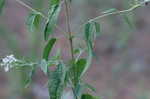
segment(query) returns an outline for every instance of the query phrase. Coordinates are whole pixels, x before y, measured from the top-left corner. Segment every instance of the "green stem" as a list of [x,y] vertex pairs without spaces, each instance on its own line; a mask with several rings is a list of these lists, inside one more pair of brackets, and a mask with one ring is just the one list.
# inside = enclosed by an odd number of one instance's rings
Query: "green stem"
[[[43,18],[47,20],[49,20],[49,18],[39,11],[36,10],[31,7],[23,2],[24,1],[18,0],[14,0],[20,4],[33,12],[37,13]],[[63,33],[66,34],[66,32],[60,27],[56,24],[57,25],[55,25],[58,30]]]
[[113,15],[125,13],[130,12],[144,5],[146,2],[145,1],[140,3],[139,3],[126,10],[117,11],[109,13],[104,14],[96,17],[92,19],[90,19],[86,22],[80,25],[79,28],[79,29],[83,27],[83,26],[89,22],[95,21],[102,18],[107,17],[111,15]]
[[[74,52],[73,41],[73,40],[71,28],[70,19],[70,15],[69,14],[71,13],[69,13],[71,9],[69,4],[68,4],[67,0],[65,0],[65,4],[66,16],[66,21],[67,27],[69,38],[70,47],[71,53],[71,57],[72,61],[73,61],[75,61],[74,54],[73,50]],[[73,76],[74,74],[73,82],[72,80],[74,87],[73,85],[72,89],[75,99],[78,99],[78,95],[77,97],[75,90],[76,84],[76,76],[75,78],[76,74],[76,69],[73,69]],[[72,65],[74,68],[74,62],[73,63]]]

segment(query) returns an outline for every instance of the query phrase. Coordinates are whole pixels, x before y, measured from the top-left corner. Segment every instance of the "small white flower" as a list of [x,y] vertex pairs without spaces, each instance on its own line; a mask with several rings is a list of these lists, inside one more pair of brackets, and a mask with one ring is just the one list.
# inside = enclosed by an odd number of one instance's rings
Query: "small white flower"
[[8,55],[10,56],[6,56],[6,57],[2,59],[2,63],[0,65],[4,68],[5,72],[8,72],[12,67],[13,69],[13,63],[14,63],[18,61],[14,56],[15,55]]
[[5,72],[8,72],[9,70],[10,69],[8,65],[7,64],[4,68]]

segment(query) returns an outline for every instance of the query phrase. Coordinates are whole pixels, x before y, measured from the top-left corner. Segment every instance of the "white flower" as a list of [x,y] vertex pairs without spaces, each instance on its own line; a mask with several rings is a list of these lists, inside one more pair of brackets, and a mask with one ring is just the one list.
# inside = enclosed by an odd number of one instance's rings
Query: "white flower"
[[13,63],[14,63],[18,61],[14,56],[15,55],[8,55],[10,56],[6,56],[6,57],[2,59],[2,63],[0,65],[4,68],[5,72],[8,72],[12,67],[13,69]]

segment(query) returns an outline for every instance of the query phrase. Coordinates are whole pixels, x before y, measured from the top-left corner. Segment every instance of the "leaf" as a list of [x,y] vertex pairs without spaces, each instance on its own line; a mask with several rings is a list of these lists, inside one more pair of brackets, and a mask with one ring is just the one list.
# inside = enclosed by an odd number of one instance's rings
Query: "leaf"
[[95,26],[96,33],[98,36],[102,33],[101,32],[100,24],[96,22],[94,22]]
[[100,24],[96,22],[92,22],[94,21],[90,22],[89,21],[86,25],[85,23],[85,33],[84,31],[86,43],[88,51],[88,53],[87,62],[85,67],[82,73],[82,75],[85,73],[91,64],[92,63],[93,51],[93,43],[95,39],[95,34],[96,36],[100,34],[101,30],[100,29]]
[[49,41],[45,48],[44,47],[43,58],[44,59],[47,61],[48,61],[48,58],[51,51],[56,41],[56,38],[53,38],[50,40]]
[[61,6],[59,3],[61,2],[58,0],[53,0],[51,1],[52,3],[49,13],[49,18],[46,24],[44,32],[44,39],[47,40],[48,40],[49,35],[52,34],[56,25],[57,20],[60,12]]
[[26,23],[28,27],[30,32],[34,32],[36,28],[38,28],[40,21],[40,14],[38,13],[31,13],[28,17]]
[[48,71],[48,66],[47,61],[43,59],[40,64],[41,69],[46,75]]
[[5,0],[0,0],[0,12],[1,14],[3,7],[4,9],[5,1]]
[[27,88],[30,84],[32,80],[32,77],[35,72],[36,68],[36,66],[32,66],[31,69],[28,74],[28,78],[25,82],[25,88]]
[[93,43],[92,45],[93,41],[92,37],[94,37],[91,35],[94,35],[93,30],[92,23],[87,23],[85,26],[85,33],[86,43],[88,51],[88,53],[87,62],[85,67],[81,75],[83,75],[87,70],[91,64],[93,55]]
[[49,89],[50,99],[61,99],[62,94],[64,89],[65,83],[66,69],[65,65],[62,63],[60,63],[57,67],[55,71],[50,73],[49,80]]
[[50,0],[50,4],[51,6],[56,5],[58,5],[60,2],[60,0]]
[[86,66],[86,59],[79,59],[76,63],[75,60],[71,60],[70,65],[71,68],[69,70],[69,76],[73,82],[75,86],[76,85],[80,82],[80,80],[81,76]]
[[99,97],[93,96],[89,94],[83,94],[81,98],[82,99],[101,99]]
[[83,72],[85,68],[86,64],[86,59],[79,59],[76,63],[75,67],[77,74],[78,75],[76,75],[78,79],[80,79]]
[[86,41],[89,41],[90,40],[90,36],[91,30],[90,32],[91,27],[91,23],[88,22],[85,26],[85,35]]

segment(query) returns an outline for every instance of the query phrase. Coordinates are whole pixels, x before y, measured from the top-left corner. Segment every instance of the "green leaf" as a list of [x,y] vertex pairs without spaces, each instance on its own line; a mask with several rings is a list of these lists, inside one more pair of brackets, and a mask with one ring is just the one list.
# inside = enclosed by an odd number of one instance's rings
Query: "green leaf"
[[56,25],[58,18],[60,12],[61,6],[60,4],[54,4],[56,5],[52,5],[49,12],[49,18],[46,24],[44,32],[44,39],[47,40],[48,40],[49,35],[53,33],[56,26]]
[[79,80],[85,68],[86,64],[86,59],[79,59],[76,63],[75,68],[77,73],[77,77]]
[[88,22],[85,26],[85,36],[87,43],[90,39],[91,41],[90,36],[91,30],[90,32],[91,28],[91,23]]
[[48,71],[48,66],[47,61],[43,59],[40,64],[41,69],[46,75]]
[[33,66],[29,69],[31,69],[28,73],[28,77],[26,81],[25,82],[25,88],[27,88],[30,84],[32,80],[32,77],[36,70],[36,66]]
[[91,64],[93,55],[93,36],[94,38],[93,34],[94,36],[93,29],[93,24],[89,22],[85,25],[85,35],[86,43],[88,51],[88,53],[87,62],[85,67],[82,73],[82,75],[86,72]]
[[5,0],[0,0],[0,13],[1,13],[3,8],[5,4]]
[[100,24],[96,22],[90,21],[92,22],[87,22],[89,23],[85,24],[85,33],[84,31],[85,35],[85,39],[88,51],[88,53],[87,62],[85,67],[82,73],[82,75],[85,73],[91,64],[92,63],[93,51],[93,43],[95,39],[95,36],[100,35],[101,30],[100,29]]
[[48,61],[48,58],[51,51],[56,41],[56,38],[53,38],[50,40],[49,41],[45,48],[44,47],[43,58],[44,59],[47,61]]
[[34,13],[36,12],[32,13],[28,16],[26,23],[28,27],[30,32],[34,32],[36,28],[38,28],[40,21],[40,14],[38,13]]
[[101,99],[99,97],[93,96],[89,94],[83,94],[81,98],[82,99]]
[[60,2],[60,0],[50,0],[50,4],[51,6],[56,5],[58,5]]
[[94,88],[90,85],[85,83],[82,83],[81,81],[79,82],[78,83],[75,88],[75,92],[78,97],[82,97],[81,96],[83,93],[87,88],[94,92],[96,92],[96,89]]
[[96,22],[94,22],[95,26],[96,33],[98,36],[102,33],[101,32],[100,24]]
[[61,98],[65,85],[66,70],[66,68],[64,64],[62,63],[60,63],[57,67],[55,71],[50,73],[49,80],[49,89],[50,99],[61,99]]

